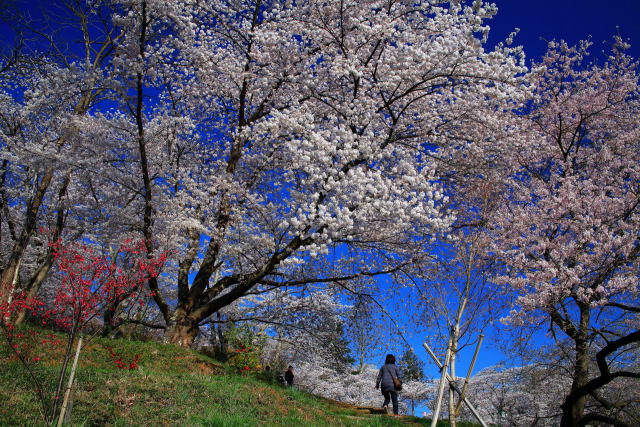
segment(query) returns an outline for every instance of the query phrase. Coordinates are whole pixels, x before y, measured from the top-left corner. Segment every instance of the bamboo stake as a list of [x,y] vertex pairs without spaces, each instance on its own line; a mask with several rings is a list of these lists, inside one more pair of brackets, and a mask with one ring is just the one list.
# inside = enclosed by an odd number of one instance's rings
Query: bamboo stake
[[65,393],[63,403],[58,420],[57,427],[61,427],[63,423],[64,417],[68,404],[71,391],[73,384],[76,369],[79,356],[81,349],[83,337],[80,336],[78,343],[76,352],[72,366],[69,379]]
[[[467,398],[460,396],[464,402],[478,421],[484,427],[488,427],[488,425],[484,422],[475,408]],[[443,367],[437,357],[426,343],[423,343],[423,346],[427,352],[434,361],[439,368]],[[461,391],[460,390],[455,383],[449,375],[447,375],[447,379],[450,383],[454,390],[461,396]]]
[[434,410],[434,414],[432,420],[431,427],[436,427],[440,412],[444,390],[445,384],[448,376],[447,371],[448,365],[450,361],[451,355],[451,347],[452,341],[450,337],[449,339],[447,349],[445,357],[445,361],[444,365],[440,365],[441,372],[442,372],[437,395],[436,404]]
[[482,342],[484,338],[484,334],[480,334],[476,347],[473,357],[462,388],[461,395],[461,399],[458,403],[456,408],[456,412],[458,412],[460,408],[463,399],[466,395],[466,390],[477,358]]

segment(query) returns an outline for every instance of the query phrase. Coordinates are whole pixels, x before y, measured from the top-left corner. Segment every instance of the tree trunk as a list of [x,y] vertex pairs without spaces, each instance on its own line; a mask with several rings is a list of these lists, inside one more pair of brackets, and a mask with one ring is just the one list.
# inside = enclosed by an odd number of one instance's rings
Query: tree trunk
[[165,332],[164,339],[165,342],[183,347],[190,347],[194,342],[199,332],[198,320],[192,318],[184,309],[178,308],[172,317],[172,319]]
[[[49,255],[46,260],[38,269],[24,289],[27,293],[27,298],[36,298],[42,284],[47,277],[53,263],[53,256]],[[18,311],[15,317],[15,324],[18,325],[23,323],[27,314],[27,310],[23,308]]]
[[[589,307],[580,306],[581,314],[578,335],[574,340],[576,355],[571,392],[585,385],[589,379],[589,356],[588,351],[589,347],[587,337],[590,316]],[[583,415],[586,401],[586,395],[578,398],[571,402],[565,401],[561,406],[563,413],[561,420],[561,427],[566,427],[575,426]]]
[[225,340],[225,336],[223,328],[223,324],[221,322],[222,318],[220,312],[216,312],[216,317],[219,322],[216,327],[218,338],[219,349],[219,353],[225,360],[227,357],[227,348]]
[[[458,348],[458,325],[456,325],[453,332],[452,349],[451,353],[450,368],[450,375],[452,380],[455,381],[457,380],[456,373],[456,359]],[[457,427],[457,417],[455,401],[455,397],[453,388],[450,384],[449,391],[448,409],[449,411],[449,423],[451,427]]]
[[101,334],[102,337],[107,337],[115,330],[116,326],[115,321],[116,323],[116,315],[117,309],[119,304],[115,303],[111,303],[104,309],[103,318],[103,328]]
[[[574,370],[571,392],[585,385],[588,381],[589,367],[588,346],[585,339],[576,341],[576,364]],[[563,413],[561,423],[561,427],[575,426],[584,413],[586,396],[581,396],[573,402],[566,402],[562,406]]]
[[39,182],[33,196],[29,202],[25,216],[23,227],[19,237],[15,242],[12,249],[7,263],[0,277],[1,291],[0,302],[7,302],[14,290],[15,283],[15,279],[19,274],[20,263],[36,227],[38,213],[46,192],[53,177],[54,172],[54,168],[48,168]]

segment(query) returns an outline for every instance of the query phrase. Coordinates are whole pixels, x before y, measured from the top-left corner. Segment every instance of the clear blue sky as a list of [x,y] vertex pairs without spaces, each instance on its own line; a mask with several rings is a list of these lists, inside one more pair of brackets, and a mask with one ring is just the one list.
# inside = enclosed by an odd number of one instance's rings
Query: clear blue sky
[[619,34],[625,39],[629,39],[632,45],[631,54],[637,58],[640,57],[640,0],[494,0],[499,9],[497,16],[490,22],[491,30],[489,42],[494,43],[503,39],[516,27],[521,30],[515,40],[515,44],[523,45],[528,58],[538,60],[546,49],[546,40],[563,39],[572,44],[591,35],[594,44],[593,49],[594,54],[604,48],[603,42],[609,42],[615,34]]

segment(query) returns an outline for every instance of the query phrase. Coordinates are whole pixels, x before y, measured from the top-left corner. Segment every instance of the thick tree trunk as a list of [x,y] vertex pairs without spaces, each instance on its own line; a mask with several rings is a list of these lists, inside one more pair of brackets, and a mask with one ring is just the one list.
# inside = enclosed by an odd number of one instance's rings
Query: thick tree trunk
[[[589,368],[588,346],[585,340],[579,340],[576,344],[576,364],[574,370],[571,392],[585,385],[588,381]],[[581,396],[570,404],[563,404],[562,407],[563,413],[561,423],[561,427],[568,427],[577,425],[578,420],[583,416],[585,407],[586,396]]]
[[165,331],[164,340],[165,342],[183,347],[190,347],[194,342],[199,332],[198,320],[191,317],[189,315],[184,309],[178,308],[173,315],[170,323]]

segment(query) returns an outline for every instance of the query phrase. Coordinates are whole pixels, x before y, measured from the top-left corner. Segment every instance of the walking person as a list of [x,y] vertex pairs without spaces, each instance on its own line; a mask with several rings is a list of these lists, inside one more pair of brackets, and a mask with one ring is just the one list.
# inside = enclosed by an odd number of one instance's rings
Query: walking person
[[395,364],[396,359],[394,355],[388,354],[385,360],[385,364],[381,367],[377,377],[375,389],[380,388],[384,398],[383,407],[388,414],[388,406],[390,401],[392,402],[394,415],[398,415],[398,392],[401,388],[402,384],[399,375],[399,371]]

